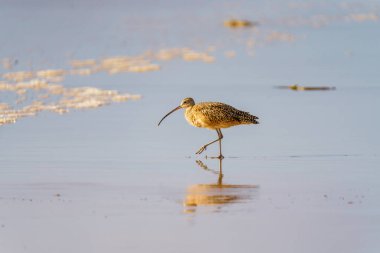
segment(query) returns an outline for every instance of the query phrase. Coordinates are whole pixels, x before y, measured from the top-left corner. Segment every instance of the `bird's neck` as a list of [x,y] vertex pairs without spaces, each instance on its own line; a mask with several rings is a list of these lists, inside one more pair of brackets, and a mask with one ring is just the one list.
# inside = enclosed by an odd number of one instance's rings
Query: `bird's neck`
[[191,107],[187,107],[185,110],[185,113],[187,113],[191,111],[193,107],[194,106],[189,106]]

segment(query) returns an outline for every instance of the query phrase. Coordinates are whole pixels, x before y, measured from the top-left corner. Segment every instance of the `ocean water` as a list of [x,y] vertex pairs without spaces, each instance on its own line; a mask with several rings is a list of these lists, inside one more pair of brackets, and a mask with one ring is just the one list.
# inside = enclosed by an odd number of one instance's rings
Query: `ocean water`
[[[192,252],[196,251],[241,252],[378,252],[380,229],[380,173],[378,168],[380,152],[380,91],[378,66],[380,37],[379,33],[380,3],[376,1],[345,2],[239,1],[106,1],[53,2],[41,1],[2,1],[0,31],[1,83],[18,84],[5,78],[5,73],[54,69],[65,70],[61,80],[51,81],[67,88],[89,87],[141,95],[140,99],[111,104],[91,109],[72,109],[63,115],[46,111],[0,126],[0,252],[136,252]],[[165,114],[178,105],[184,97],[192,97],[197,101],[221,101],[260,117],[260,125],[240,126],[223,130],[223,177],[219,174],[220,160],[206,158],[218,153],[217,145],[211,146],[201,155],[194,155],[200,146],[216,138],[216,132],[189,126],[180,111],[171,115],[158,128],[157,123]],[[98,62],[114,57],[135,57],[150,52],[175,48],[188,48],[212,57],[211,61],[187,60],[181,56],[166,60],[151,60],[161,68],[157,71],[112,73],[107,68],[84,75],[67,74],[73,69],[70,61],[90,59]],[[325,91],[299,91],[275,88],[295,84],[310,86],[329,86],[337,89]],[[222,23],[231,18],[246,19],[258,23],[254,27],[231,29]],[[21,108],[15,101],[20,95],[0,89],[0,102]],[[38,100],[37,96],[30,95],[25,103]]]

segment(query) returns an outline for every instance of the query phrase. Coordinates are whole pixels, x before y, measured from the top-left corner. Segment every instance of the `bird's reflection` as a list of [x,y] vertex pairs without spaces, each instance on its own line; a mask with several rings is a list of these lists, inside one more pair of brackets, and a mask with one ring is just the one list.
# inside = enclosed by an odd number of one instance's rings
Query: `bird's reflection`
[[214,207],[212,211],[219,212],[223,206],[232,204],[237,203],[244,203],[252,200],[257,193],[258,187],[257,185],[251,185],[227,184],[223,183],[222,159],[218,159],[219,161],[219,170],[212,169],[210,168],[200,160],[196,161],[197,165],[204,170],[212,173],[218,175],[217,182],[212,184],[195,184],[188,187],[186,197],[184,201],[185,213],[192,213],[196,212],[198,207],[205,206],[210,206]]

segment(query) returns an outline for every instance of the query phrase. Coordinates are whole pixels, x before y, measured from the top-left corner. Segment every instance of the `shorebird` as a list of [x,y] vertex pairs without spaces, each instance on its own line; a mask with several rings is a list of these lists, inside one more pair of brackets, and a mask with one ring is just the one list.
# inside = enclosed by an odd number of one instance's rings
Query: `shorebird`
[[203,102],[195,104],[194,99],[192,98],[184,98],[179,106],[175,108],[163,117],[158,124],[158,127],[164,119],[172,113],[180,109],[185,109],[185,117],[189,124],[196,127],[203,128],[207,128],[212,130],[216,130],[219,138],[204,145],[195,153],[200,154],[205,151],[208,146],[214,143],[219,141],[219,159],[223,159],[221,144],[221,140],[223,139],[223,135],[220,128],[227,128],[238,125],[249,124],[259,124],[258,117],[254,116],[247,112],[241,111],[229,105],[223,103],[217,102]]

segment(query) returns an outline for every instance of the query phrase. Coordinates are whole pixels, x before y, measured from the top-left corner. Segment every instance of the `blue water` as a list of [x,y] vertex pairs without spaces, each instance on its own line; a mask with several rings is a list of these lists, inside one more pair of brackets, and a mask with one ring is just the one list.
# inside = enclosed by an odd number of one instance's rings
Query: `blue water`
[[[314,1],[300,2],[300,8],[290,8],[289,2],[225,1],[192,2],[120,1],[103,2],[79,1],[49,3],[42,1],[3,1],[0,16],[6,22],[0,22],[0,58],[18,59],[12,71],[21,71],[63,68],[68,69],[70,60],[140,54],[147,50],[177,47],[188,47],[203,51],[210,46],[215,46],[213,63],[173,61],[161,62],[162,69],[156,72],[109,74],[99,73],[88,76],[67,76],[62,84],[67,87],[91,86],[142,95],[142,99],[89,110],[77,111],[62,115],[44,112],[0,128],[0,252],[7,252],[64,252],[201,252],[208,251],[231,252],[379,252],[380,183],[378,165],[380,161],[380,90],[378,65],[380,40],[379,21],[356,22],[338,18],[317,29],[309,25],[286,25],[282,20],[293,17],[307,18],[319,14],[341,17],[354,13],[379,13],[378,1],[353,2],[345,9],[339,1],[321,3]],[[195,160],[201,160],[211,168],[218,171],[218,161],[204,158],[218,153],[217,146],[208,148],[205,154],[195,156],[199,147],[217,137],[216,132],[190,127],[178,111],[157,127],[158,120],[190,95],[196,101],[221,101],[258,116],[261,125],[241,126],[223,130],[224,184],[257,186],[254,191],[220,191],[221,196],[242,195],[244,202],[197,206],[194,213],[185,213],[183,203],[192,185],[217,183],[218,176],[199,167]],[[223,26],[223,21],[232,17],[243,18],[260,22],[258,30],[231,30]],[[334,86],[337,90],[308,92],[276,89],[277,85],[290,85],[295,83],[307,86]],[[292,34],[296,39],[292,42],[281,41],[267,42],[264,36],[273,31]],[[246,43],[252,36],[257,42],[251,55]],[[226,58],[223,54],[231,49],[237,53],[235,58]],[[0,101],[10,99],[5,93],[0,93]],[[10,72],[0,68],[1,73]]]

